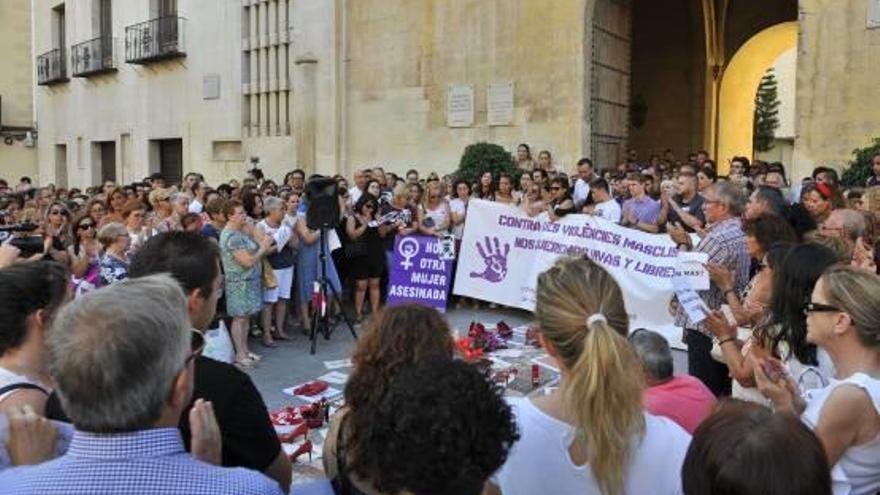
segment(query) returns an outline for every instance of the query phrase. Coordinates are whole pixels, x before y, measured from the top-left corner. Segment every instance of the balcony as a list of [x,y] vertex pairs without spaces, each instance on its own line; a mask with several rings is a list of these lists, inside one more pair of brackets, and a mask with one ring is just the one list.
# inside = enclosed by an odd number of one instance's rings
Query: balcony
[[77,44],[72,46],[72,75],[75,77],[86,77],[94,75],[116,71],[114,43],[115,39],[110,37],[100,37]]
[[162,17],[126,27],[125,46],[125,59],[127,63],[136,64],[145,64],[173,58],[185,57],[185,19],[178,17]]
[[38,56],[36,60],[37,72],[37,81],[38,85],[49,85],[66,82],[68,81],[66,63],[63,49],[55,49]]

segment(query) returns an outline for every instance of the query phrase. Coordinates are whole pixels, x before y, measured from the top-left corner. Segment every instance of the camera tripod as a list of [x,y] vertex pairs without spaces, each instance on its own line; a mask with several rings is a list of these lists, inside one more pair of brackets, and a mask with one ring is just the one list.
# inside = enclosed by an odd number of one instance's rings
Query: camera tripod
[[331,326],[328,311],[328,288],[333,297],[338,303],[343,320],[348,327],[354,339],[357,340],[357,334],[351,321],[345,311],[340,296],[333,285],[328,282],[327,275],[327,234],[332,228],[322,225],[320,237],[319,260],[321,270],[314,284],[313,302],[314,312],[311,319],[310,342],[310,354],[316,354],[317,337],[319,333],[323,334],[325,340],[329,340],[336,325]]

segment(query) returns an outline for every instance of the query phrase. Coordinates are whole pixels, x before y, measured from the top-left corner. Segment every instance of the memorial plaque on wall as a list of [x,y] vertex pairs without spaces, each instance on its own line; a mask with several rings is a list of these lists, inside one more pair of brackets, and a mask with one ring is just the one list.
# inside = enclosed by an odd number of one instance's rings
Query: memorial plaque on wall
[[509,83],[493,84],[488,86],[487,93],[487,118],[489,126],[506,126],[513,125],[514,117],[514,83]]
[[473,86],[469,85],[451,85],[448,87],[447,104],[447,123],[448,127],[471,127],[474,123],[474,93]]

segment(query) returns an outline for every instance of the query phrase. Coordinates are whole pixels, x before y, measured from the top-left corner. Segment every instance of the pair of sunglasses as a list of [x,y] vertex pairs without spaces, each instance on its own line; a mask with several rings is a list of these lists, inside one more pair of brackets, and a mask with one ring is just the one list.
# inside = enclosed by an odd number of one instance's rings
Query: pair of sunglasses
[[836,307],[820,303],[813,302],[811,301],[806,304],[803,310],[804,314],[808,315],[813,312],[839,312],[843,311]]

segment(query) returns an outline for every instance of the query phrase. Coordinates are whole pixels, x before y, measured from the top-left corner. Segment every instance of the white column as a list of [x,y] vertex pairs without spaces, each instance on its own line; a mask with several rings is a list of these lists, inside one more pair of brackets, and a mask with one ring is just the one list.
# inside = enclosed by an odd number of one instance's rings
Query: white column
[[273,45],[277,43],[278,37],[278,5],[277,0],[270,0],[267,4],[268,10],[268,27],[267,34],[269,35],[270,43]]
[[279,91],[279,120],[280,134],[285,136],[290,135],[289,128],[289,91]]
[[259,42],[258,19],[259,5],[255,3],[248,9],[249,13],[249,27],[250,49],[253,50],[258,46]]

